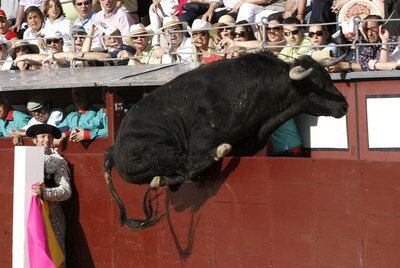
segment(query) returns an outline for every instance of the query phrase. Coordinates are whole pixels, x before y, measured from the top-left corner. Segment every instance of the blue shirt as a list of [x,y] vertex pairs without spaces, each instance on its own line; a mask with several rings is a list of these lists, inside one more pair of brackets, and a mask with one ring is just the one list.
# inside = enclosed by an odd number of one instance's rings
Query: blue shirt
[[94,16],[92,16],[96,13],[91,12],[87,18],[82,22],[80,18],[78,17],[75,21],[73,25],[74,26],[81,26],[86,30],[84,31],[88,32],[91,26],[94,22]]
[[[111,57],[112,58],[117,58],[118,53],[124,50],[128,51],[129,52],[134,55],[136,53],[136,49],[133,46],[122,44],[120,47],[112,51],[107,51],[104,53],[108,53]],[[119,60],[117,63],[117,65],[127,65],[129,61],[129,59],[122,59],[124,60]]]
[[24,113],[10,109],[5,119],[0,119],[0,137],[9,137],[11,136],[9,132],[11,130],[17,131],[20,130],[27,124],[31,117],[28,115]]
[[108,135],[108,125],[107,114],[107,110],[108,109],[104,108],[98,111],[96,115],[93,119],[92,122],[92,129],[90,132],[90,138],[93,139],[97,137],[107,137]]
[[276,130],[273,132],[270,138],[273,145],[273,149],[274,153],[283,152],[292,149],[296,147],[300,147],[302,146],[302,142],[300,136],[293,118],[283,124]]
[[88,141],[91,137],[90,136],[90,131],[94,129],[92,120],[96,117],[97,113],[97,112],[93,110],[87,110],[85,111],[79,111],[71,112],[57,127],[62,131],[60,132],[64,132],[68,135],[69,135],[71,131],[75,130],[75,127],[79,127],[85,130],[84,135],[84,139]]

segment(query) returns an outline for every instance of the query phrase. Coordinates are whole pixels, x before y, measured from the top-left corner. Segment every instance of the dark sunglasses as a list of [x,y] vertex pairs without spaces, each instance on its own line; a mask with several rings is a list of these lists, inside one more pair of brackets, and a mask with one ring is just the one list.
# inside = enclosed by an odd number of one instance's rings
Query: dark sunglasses
[[309,31],[308,36],[312,38],[313,37],[315,36],[313,35],[319,36],[319,37],[323,35],[324,33],[324,31],[317,31],[315,32],[310,32]]
[[233,35],[235,37],[245,37],[247,33],[243,31],[239,32],[234,32]]
[[299,34],[300,30],[297,29],[297,30],[290,31],[282,33],[284,34],[284,36],[289,37],[290,36]]
[[43,107],[42,108],[34,110],[35,111],[30,111],[30,112],[32,115],[37,114],[44,114],[46,113],[46,109],[47,108]]
[[62,39],[47,39],[46,42],[47,45],[50,45],[52,43],[59,44],[60,43]]
[[24,52],[25,51],[29,51],[29,50],[27,46],[23,46],[15,48],[15,53]]
[[83,6],[81,5],[89,6],[90,4],[90,2],[88,1],[86,2],[82,2],[76,3],[76,6]]
[[192,34],[193,38],[196,38],[197,36],[204,37],[205,37],[209,34],[205,31],[201,31],[203,32],[195,32]]
[[273,32],[282,30],[282,27],[268,27],[266,28],[268,32]]
[[132,36],[131,39],[135,40],[140,39],[144,39],[148,36]]

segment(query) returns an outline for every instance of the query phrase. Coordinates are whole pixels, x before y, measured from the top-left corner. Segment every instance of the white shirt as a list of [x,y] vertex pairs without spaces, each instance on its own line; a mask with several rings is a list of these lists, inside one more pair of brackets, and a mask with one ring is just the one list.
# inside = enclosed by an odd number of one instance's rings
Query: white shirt
[[10,56],[7,56],[6,60],[3,63],[1,67],[0,71],[3,71],[10,70],[14,61],[13,60]]
[[389,56],[389,60],[390,62],[394,62],[400,60],[400,55],[399,44]]
[[[163,64],[174,63],[179,63],[192,62],[192,54],[189,54],[193,51],[192,47],[191,40],[192,39],[184,37],[179,47],[174,52],[178,53],[176,61],[174,61],[173,56],[176,56],[174,55],[164,54],[162,57],[162,62]],[[185,53],[183,54],[178,54],[180,53]]]
[[31,6],[35,6],[40,8],[42,1],[43,0],[20,0],[19,5],[24,6],[24,10],[25,12],[27,8]]
[[215,2],[220,3],[220,9],[223,6],[225,6],[226,9],[233,9],[238,2],[240,2],[240,0],[211,0],[210,3]]
[[[49,116],[47,120],[44,123],[55,126],[59,125],[62,122],[63,118],[63,113],[61,110],[55,109],[51,109],[49,112]],[[43,123],[37,120],[33,117],[28,121],[28,123],[22,129],[26,131],[30,126],[34,125],[43,124]]]
[[[58,32],[62,35],[69,35],[71,34],[72,26],[71,22],[63,16],[61,16],[61,17],[52,22],[51,23],[49,18],[48,17],[45,21],[45,26],[42,28],[41,33],[46,36],[47,35],[54,35],[54,33]],[[71,43],[71,39],[67,37],[63,37],[63,41],[64,39],[63,52],[68,52],[70,51]]]
[[31,28],[27,28],[23,35],[23,39],[28,41],[29,43],[37,45],[39,47],[40,51],[39,53],[41,54],[45,54],[45,50],[39,45],[39,38],[43,37],[42,32],[44,26],[44,22],[42,25],[42,29],[37,33],[34,33],[32,29]]

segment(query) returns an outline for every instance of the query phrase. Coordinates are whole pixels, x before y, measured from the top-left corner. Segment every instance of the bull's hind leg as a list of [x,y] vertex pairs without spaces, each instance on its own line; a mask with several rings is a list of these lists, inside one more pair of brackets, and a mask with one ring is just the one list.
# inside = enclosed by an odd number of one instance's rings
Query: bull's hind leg
[[183,172],[179,172],[183,175],[165,176],[155,176],[152,180],[150,184],[150,188],[158,188],[164,186],[169,186],[173,190],[178,188],[173,186],[179,186],[188,179],[189,179],[201,172],[215,161],[218,161],[225,156],[231,151],[232,147],[230,144],[222,143],[210,152],[206,153],[206,155],[200,158],[196,161],[192,160],[186,168],[188,168]]

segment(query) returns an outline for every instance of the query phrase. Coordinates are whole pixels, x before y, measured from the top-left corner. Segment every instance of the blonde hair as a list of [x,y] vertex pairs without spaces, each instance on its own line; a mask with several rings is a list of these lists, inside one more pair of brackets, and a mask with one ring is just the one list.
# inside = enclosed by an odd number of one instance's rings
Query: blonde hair
[[[208,39],[207,52],[210,53],[215,52],[216,50],[214,39],[213,35],[209,32],[211,31],[206,31],[208,34]],[[194,62],[202,62],[203,54],[198,54],[196,53],[201,53],[200,49],[195,46],[193,42],[192,44],[192,51],[197,54],[192,54],[192,58]],[[192,42],[193,41],[193,37],[191,37]]]

